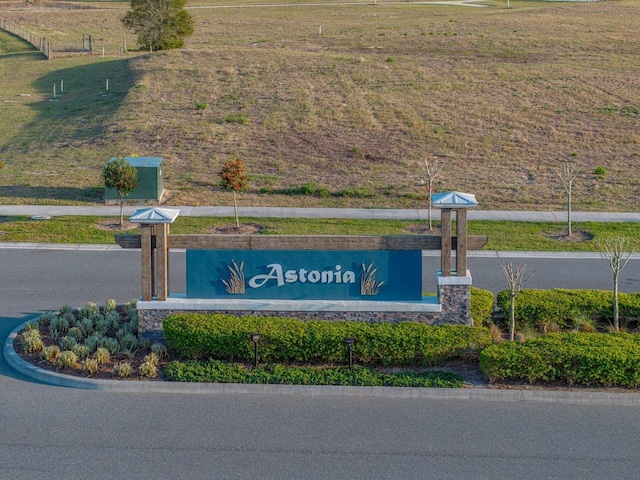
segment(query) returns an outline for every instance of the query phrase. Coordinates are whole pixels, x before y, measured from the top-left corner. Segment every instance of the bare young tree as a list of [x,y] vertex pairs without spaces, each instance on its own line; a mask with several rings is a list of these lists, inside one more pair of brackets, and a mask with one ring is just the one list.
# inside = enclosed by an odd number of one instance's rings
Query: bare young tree
[[[429,231],[433,230],[432,229],[432,203],[433,185],[434,181],[437,176],[442,170],[443,167],[438,160],[436,156],[431,163],[428,159],[424,159],[424,164],[421,164],[421,167],[427,179],[428,205],[428,221]],[[423,184],[425,180],[421,180]]]
[[578,165],[572,162],[565,162],[560,169],[556,169],[557,174],[561,180],[567,196],[567,234],[570,238],[572,234],[572,193],[573,183],[580,171],[580,169]]
[[613,273],[613,281],[614,285],[613,292],[613,310],[614,330],[618,332],[620,327],[619,322],[618,291],[619,291],[619,275],[628,262],[635,251],[635,248],[631,248],[629,239],[623,236],[596,241],[602,257],[607,260]]
[[509,338],[510,342],[514,340],[515,326],[515,299],[522,289],[524,285],[535,272],[535,270],[525,277],[525,272],[526,264],[514,264],[510,261],[505,264],[499,264],[500,267],[507,281],[510,294],[510,317]]

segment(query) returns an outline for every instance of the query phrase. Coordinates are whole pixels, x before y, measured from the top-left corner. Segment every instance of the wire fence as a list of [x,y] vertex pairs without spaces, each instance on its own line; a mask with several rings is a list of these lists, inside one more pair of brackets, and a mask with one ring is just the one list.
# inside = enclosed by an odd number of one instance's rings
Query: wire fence
[[5,19],[0,19],[0,29],[8,32],[21,38],[29,43],[44,54],[47,59],[52,59],[52,54],[51,43],[43,37],[40,37],[30,32],[24,28],[10,22]]
[[122,38],[121,43],[109,42],[106,46],[103,41],[98,45],[94,45],[95,41],[93,40],[91,35],[82,35],[82,39],[81,43],[78,37],[78,44],[63,44],[57,43],[54,50],[51,42],[42,37],[36,35],[24,28],[5,19],[0,19],[0,29],[15,35],[28,42],[38,50],[42,52],[47,59],[53,58],[54,53],[61,54],[84,54],[106,56],[123,56],[127,54],[127,46],[126,39]]

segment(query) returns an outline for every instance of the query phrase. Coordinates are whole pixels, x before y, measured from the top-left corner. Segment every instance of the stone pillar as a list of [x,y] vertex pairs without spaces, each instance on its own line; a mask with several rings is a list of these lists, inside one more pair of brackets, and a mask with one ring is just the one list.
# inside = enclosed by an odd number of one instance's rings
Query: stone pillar
[[457,276],[445,276],[440,272],[438,272],[437,282],[438,288],[438,296],[442,309],[440,316],[435,323],[459,324],[472,325],[472,321],[470,311],[470,304],[472,279],[469,271],[466,271],[466,276],[460,276],[459,271]]

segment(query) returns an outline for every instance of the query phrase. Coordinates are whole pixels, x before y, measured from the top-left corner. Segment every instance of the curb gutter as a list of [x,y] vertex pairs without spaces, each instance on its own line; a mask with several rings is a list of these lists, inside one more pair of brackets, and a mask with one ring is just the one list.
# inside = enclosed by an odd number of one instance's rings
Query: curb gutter
[[615,405],[640,406],[640,395],[632,393],[582,392],[566,391],[516,390],[476,388],[447,389],[443,388],[381,387],[311,386],[289,385],[265,385],[214,383],[197,383],[154,381],[101,380],[71,376],[43,369],[23,360],[16,352],[13,346],[19,332],[29,322],[25,322],[10,333],[3,346],[3,355],[8,364],[20,374],[47,384],[61,387],[115,392],[138,393],[212,394],[279,395],[304,396],[389,398],[406,399],[447,400],[507,401],[570,403],[590,405]]

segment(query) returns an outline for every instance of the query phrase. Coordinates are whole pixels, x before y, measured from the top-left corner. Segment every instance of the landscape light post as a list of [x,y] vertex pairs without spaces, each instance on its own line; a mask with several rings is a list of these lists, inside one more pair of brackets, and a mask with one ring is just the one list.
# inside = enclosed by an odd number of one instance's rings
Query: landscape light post
[[353,364],[353,360],[352,349],[354,342],[354,338],[350,337],[348,337],[344,339],[344,340],[348,347],[348,359],[349,369],[352,369]]
[[254,345],[254,368],[258,368],[258,344],[262,336],[258,333],[254,333],[252,334],[251,335],[251,340],[253,341]]

